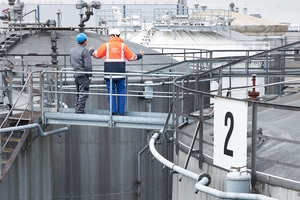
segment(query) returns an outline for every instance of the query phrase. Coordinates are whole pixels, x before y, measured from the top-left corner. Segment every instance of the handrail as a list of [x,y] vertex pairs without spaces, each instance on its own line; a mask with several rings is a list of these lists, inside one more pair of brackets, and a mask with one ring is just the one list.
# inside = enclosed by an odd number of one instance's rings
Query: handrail
[[[28,86],[28,85],[32,88],[33,86],[33,74],[37,73],[41,73],[38,71],[34,71],[36,72],[31,72],[29,76],[19,94],[15,102],[12,106],[11,108],[4,119],[0,127],[1,130],[4,129],[3,127],[7,122],[12,113],[19,102],[20,99],[23,94]],[[19,117],[16,124],[15,123],[15,127],[18,127],[19,123],[20,123],[23,116],[24,116],[26,109],[27,111],[28,106],[33,106],[33,99],[32,92],[33,94],[33,89],[30,89],[30,93],[28,94],[30,97]],[[4,149],[8,143],[13,134],[13,132],[12,131],[3,145],[2,145],[1,149]],[[31,116],[32,114],[34,110],[35,109],[31,108]]]
[[287,44],[283,46],[279,47],[269,50],[264,51],[253,55],[251,56],[245,56],[245,57],[229,63],[213,69],[207,71],[202,74],[202,75],[206,75],[218,70],[223,69],[227,67],[229,67],[238,63],[240,63],[244,61],[264,55],[268,54],[268,53],[283,49],[287,49],[285,48],[292,46],[299,44],[300,44],[300,41],[295,42],[290,44]]
[[[51,99],[53,104],[57,105],[59,104],[54,102],[62,102],[63,96],[66,95],[74,95],[78,92],[74,92],[75,86],[73,75],[81,72],[67,71],[64,70],[60,71],[43,71],[41,74],[41,81],[43,90],[42,93],[43,98],[49,94],[56,95],[58,99]],[[170,74],[166,73],[164,74],[156,74],[134,73],[133,72],[129,73],[121,74],[126,76],[126,83],[126,87],[131,86],[137,86],[140,88],[148,87],[152,87],[168,85],[173,84],[169,80],[182,75],[182,74]],[[104,96],[113,95],[106,92],[106,86],[103,78],[106,73],[106,75],[109,73],[100,72],[94,71],[96,72],[87,72],[87,74],[93,74],[92,81],[91,80],[89,95]],[[58,74],[60,78],[56,85],[56,89],[50,91],[44,86],[46,77],[52,74]],[[124,95],[127,97],[135,97],[144,98],[146,94],[140,90],[127,89],[127,93],[122,95]],[[172,92],[162,92],[153,90],[155,91],[152,92],[153,98],[172,98]],[[153,83],[141,83],[142,78],[150,79],[154,81]],[[40,106],[42,106],[42,111],[46,109],[47,102],[46,102]],[[121,75],[118,73],[111,73],[111,75]],[[65,73],[68,77],[63,77]],[[119,96],[119,94],[114,94],[114,96]],[[100,90],[105,92],[96,92]],[[67,83],[69,84],[62,84]]]
[[67,131],[69,128],[69,126],[68,126],[61,128],[45,132],[42,129],[40,125],[41,124],[35,123],[31,124],[25,125],[15,127],[11,127],[3,128],[0,129],[0,133],[12,132],[16,131],[25,130],[36,128],[40,135],[44,137],[56,134]]
[[[30,73],[28,78],[24,84],[24,85],[19,94],[18,97],[17,97],[15,102],[12,106],[12,107],[4,119],[1,125],[0,124],[0,128],[3,128],[4,124],[6,123],[8,119],[11,115],[14,109],[19,101],[21,97],[25,91],[26,88],[30,83],[31,80],[32,82],[33,74],[42,72],[40,71],[35,71]],[[32,98],[30,98],[28,102],[27,102],[25,107],[22,113],[23,116],[24,112],[27,108],[28,107],[32,100]],[[15,126],[17,126],[20,121],[18,121],[17,125]],[[28,94],[31,96],[32,96],[32,94]],[[32,83],[31,86],[32,88]]]
[[[280,51],[285,59],[285,50],[290,47],[300,44],[300,41],[299,41],[270,50],[265,51],[249,56],[242,57],[236,60],[197,74],[191,74],[176,78],[173,81],[173,85],[175,89],[175,95],[179,96],[183,94],[182,98],[175,99],[176,103],[175,104],[180,107],[179,101],[186,98],[187,95],[197,97],[202,95],[208,99],[212,99],[217,96],[224,98],[230,98],[239,101],[248,102],[249,105],[283,110],[294,112],[300,112],[300,107],[296,105],[283,105],[250,100],[244,98],[230,97],[222,97],[222,94],[217,95],[216,92],[202,90],[201,88],[192,88],[187,84],[182,84],[191,80],[199,80],[199,82],[205,82],[208,77],[218,79],[221,91],[232,92],[240,90],[246,91],[250,88],[255,88],[279,85],[290,82],[288,81],[283,81],[255,86],[240,86],[238,90],[234,90],[234,87],[222,87],[222,78],[225,77],[225,70],[227,70],[226,76],[230,78],[235,71],[239,71],[232,66],[260,57],[266,56],[266,60],[271,58],[271,54],[275,51]],[[290,76],[299,77],[300,73],[283,67],[280,71],[268,68],[260,69],[261,76],[271,75],[275,77],[281,77]],[[284,178],[268,175],[270,177],[274,177],[267,182],[277,184],[283,187],[287,187],[290,189],[294,189],[299,188],[300,181],[288,181]],[[252,162],[251,173],[256,175],[257,173],[260,177],[252,177],[253,188],[255,188],[255,180],[258,179],[262,181],[267,181],[262,176],[262,173],[256,172],[255,162]],[[192,118],[187,111],[176,112],[175,120],[182,116],[196,120],[198,118]],[[294,164],[290,164],[285,162],[275,161],[278,164],[282,164],[285,166],[294,167],[298,169],[300,165]],[[244,77],[250,77],[252,70],[251,68],[244,68]],[[256,152],[254,147],[252,146],[252,152],[251,156],[256,159],[260,159],[260,157],[256,157]],[[283,141],[295,144],[299,144],[299,142],[292,139],[286,139]],[[255,134],[257,130],[255,128],[252,132],[252,138],[256,139],[260,134]],[[203,149],[199,149],[201,153],[200,157],[204,155]],[[274,138],[271,136],[262,136],[270,139]],[[209,105],[205,107],[213,107],[213,103]],[[199,135],[203,136],[203,129]],[[278,137],[274,137],[275,141],[279,139]],[[176,130],[177,135],[181,130]],[[254,116],[252,120],[258,120]],[[252,113],[258,111],[253,109]],[[295,80],[299,82],[299,78]],[[199,160],[199,162],[203,162],[203,160]],[[252,145],[257,145],[253,142]],[[179,111],[181,109],[175,108]],[[251,121],[253,125],[255,122]],[[241,75],[236,77],[242,77]]]

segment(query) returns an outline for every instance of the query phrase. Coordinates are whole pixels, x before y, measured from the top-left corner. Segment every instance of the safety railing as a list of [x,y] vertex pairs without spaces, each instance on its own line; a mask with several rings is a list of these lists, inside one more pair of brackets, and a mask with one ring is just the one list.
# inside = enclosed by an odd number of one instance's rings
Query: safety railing
[[[126,97],[126,112],[133,112],[138,111],[135,106],[130,106],[135,100],[145,100],[146,104],[145,108],[142,112],[159,112],[159,110],[153,110],[151,107],[151,102],[160,101],[160,99],[167,99],[169,102],[172,97],[172,92],[168,91],[173,79],[181,75],[182,74],[156,74],[134,73],[124,73],[120,74],[116,73],[109,74],[102,72],[92,71],[85,74],[92,74],[89,91],[88,93],[89,97],[86,109],[108,110],[108,102],[107,98],[115,96],[117,97],[122,95]],[[44,71],[41,77],[42,97],[42,102],[45,102],[41,105],[43,111],[56,112],[73,109],[75,95],[77,94],[74,79],[74,75],[80,73],[67,70],[63,70],[61,71]],[[126,89],[126,94],[113,94],[107,90],[106,84],[103,75],[110,76],[109,80],[112,81],[112,76],[120,76],[121,75],[125,77]],[[96,98],[99,103],[97,104],[93,104],[93,107],[89,107],[88,103],[89,99],[93,99]],[[72,102],[71,105],[66,106],[66,101]],[[112,115],[111,111],[106,113],[107,114]]]
[[[33,113],[41,111],[41,104],[39,103],[41,99],[41,93],[34,93],[34,91],[40,91],[40,84],[36,84],[36,83],[40,78],[41,71],[36,71],[30,73],[24,85],[20,91],[18,95],[14,100],[14,102],[12,106],[9,110],[7,114],[0,127],[1,129],[7,122],[7,121],[12,114],[18,112],[20,113],[20,117],[16,124],[17,127],[23,115],[27,112],[29,112],[29,116],[33,116]],[[37,106],[33,105],[38,102]]]
[[[282,60],[286,61],[289,57],[283,50],[294,45],[298,45],[300,42],[296,42],[276,49],[241,58],[199,74],[191,74],[174,79],[174,121],[176,129],[175,143],[181,150],[186,152],[188,156],[192,156],[188,151],[198,152],[196,155],[199,160],[200,168],[204,162],[213,165],[213,156],[215,135],[214,130],[214,114],[215,98],[228,98],[238,101],[247,102],[249,106],[249,111],[247,133],[249,142],[248,145],[247,166],[251,172],[252,178],[252,188],[256,189],[256,182],[260,181],[298,191],[300,184],[300,177],[295,172],[300,170],[300,160],[296,155],[299,148],[298,132],[299,128],[298,124],[295,120],[299,118],[300,114],[300,108],[295,102],[288,104],[278,98],[271,103],[263,101],[270,96],[285,96],[282,92],[284,88],[290,85],[300,85],[299,78],[300,74],[298,69],[291,67],[286,67]],[[184,128],[188,125],[194,126],[194,136],[198,136],[195,142],[189,130]],[[253,66],[249,61],[263,61],[266,66]],[[252,85],[254,77],[260,79],[257,85]],[[259,92],[261,93],[253,99],[251,96],[252,92]],[[270,169],[264,169],[266,165]],[[290,148],[283,148],[288,145]],[[275,63],[279,65],[272,65]]]

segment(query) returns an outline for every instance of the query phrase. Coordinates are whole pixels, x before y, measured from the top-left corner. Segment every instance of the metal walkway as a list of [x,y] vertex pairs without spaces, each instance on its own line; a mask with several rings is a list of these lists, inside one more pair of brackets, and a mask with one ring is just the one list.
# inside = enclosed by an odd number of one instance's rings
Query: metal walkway
[[[97,126],[117,128],[125,128],[148,129],[159,129],[163,128],[165,124],[168,117],[167,113],[142,112],[127,112],[125,116],[109,115],[108,110],[85,110],[85,114],[75,114],[74,109],[70,108],[63,108],[58,112],[44,112],[43,123],[50,124],[57,124],[78,125]],[[172,121],[168,120],[168,122],[166,125],[168,129],[172,127]]]

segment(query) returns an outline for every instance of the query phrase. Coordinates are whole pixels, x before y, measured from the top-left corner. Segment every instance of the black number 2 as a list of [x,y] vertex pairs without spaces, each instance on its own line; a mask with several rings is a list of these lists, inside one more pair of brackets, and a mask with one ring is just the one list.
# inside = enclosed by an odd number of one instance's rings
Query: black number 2
[[231,112],[227,112],[225,116],[225,126],[227,126],[227,122],[229,118],[230,120],[230,127],[228,133],[227,133],[225,142],[224,147],[224,154],[229,156],[233,157],[233,151],[228,149],[228,143],[232,133],[234,126],[234,120],[233,116]]

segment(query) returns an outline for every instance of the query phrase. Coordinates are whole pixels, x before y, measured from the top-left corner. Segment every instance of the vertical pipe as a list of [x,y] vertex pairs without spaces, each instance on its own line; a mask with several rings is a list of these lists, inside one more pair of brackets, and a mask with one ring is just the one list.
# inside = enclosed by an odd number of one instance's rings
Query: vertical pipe
[[141,157],[142,153],[146,151],[149,147],[149,144],[147,144],[138,154],[138,178],[137,182],[138,186],[138,191],[137,195],[139,200],[142,200],[142,196],[141,192],[142,194],[141,185],[142,181],[141,180]]
[[[232,13],[230,9],[229,12],[229,19],[232,20]],[[230,21],[230,27],[229,25],[230,29],[229,27],[230,33],[230,39],[231,37],[231,26],[232,22],[231,24],[232,21]]]
[[255,102],[253,102],[252,109],[252,147],[251,164],[251,185],[253,189],[255,189],[256,179],[257,176],[256,171],[256,139],[257,121],[257,103]]
[[40,21],[40,7],[41,6],[37,5],[37,20]]
[[[35,24],[36,36],[37,34],[37,15],[36,10],[34,10],[35,16]],[[30,28],[30,37],[32,35],[31,30]]]
[[126,5],[123,5],[123,17],[125,20],[126,16]]
[[61,12],[58,8],[57,15],[58,27],[61,27],[61,20],[60,16]]

